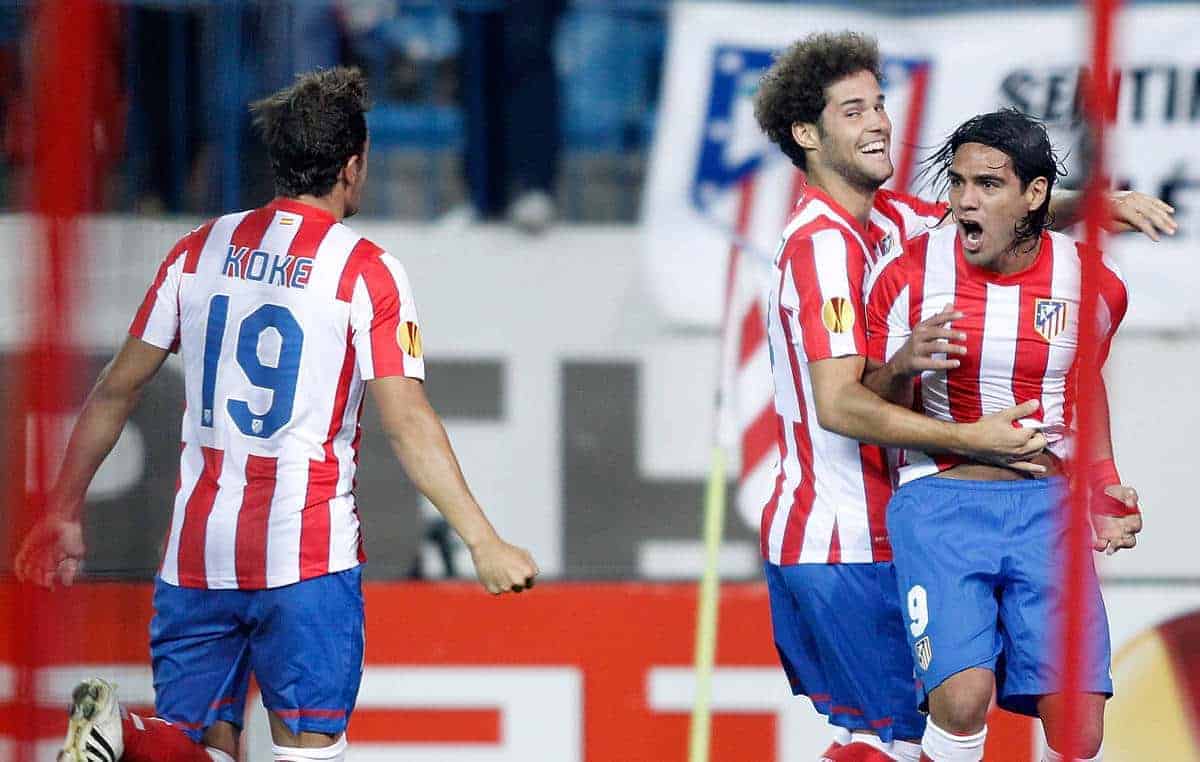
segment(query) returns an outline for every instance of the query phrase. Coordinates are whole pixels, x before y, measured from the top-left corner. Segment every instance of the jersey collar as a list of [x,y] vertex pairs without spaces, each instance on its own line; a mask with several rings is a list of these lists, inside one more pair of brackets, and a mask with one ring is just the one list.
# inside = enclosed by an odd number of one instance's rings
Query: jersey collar
[[1050,239],[1050,235],[1045,230],[1040,234],[1037,254],[1033,262],[1025,269],[1012,273],[1002,274],[976,265],[968,261],[963,251],[961,238],[955,225],[954,251],[956,259],[962,271],[969,275],[973,279],[1000,285],[1009,285],[1021,282],[1031,275],[1048,266],[1052,258],[1050,251],[1053,245]]
[[266,206],[268,208],[300,215],[306,218],[326,221],[332,224],[336,222],[334,216],[327,211],[291,198],[277,197]]
[[885,235],[885,231],[873,224],[869,224],[867,229],[864,229],[857,219],[830,195],[815,185],[805,184],[803,201],[806,202],[814,198],[824,202],[839,217],[841,221],[855,232],[869,249],[877,249]]

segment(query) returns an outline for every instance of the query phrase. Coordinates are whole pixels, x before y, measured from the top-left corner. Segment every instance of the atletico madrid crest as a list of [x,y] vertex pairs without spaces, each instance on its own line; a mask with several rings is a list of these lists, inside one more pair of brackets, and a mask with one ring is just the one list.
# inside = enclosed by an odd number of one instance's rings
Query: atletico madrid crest
[[925,636],[915,643],[915,647],[917,662],[923,672],[928,669],[932,659],[932,649],[929,636]]
[[1068,303],[1064,300],[1038,298],[1035,303],[1034,326],[1035,331],[1049,343],[1065,329],[1067,320]]

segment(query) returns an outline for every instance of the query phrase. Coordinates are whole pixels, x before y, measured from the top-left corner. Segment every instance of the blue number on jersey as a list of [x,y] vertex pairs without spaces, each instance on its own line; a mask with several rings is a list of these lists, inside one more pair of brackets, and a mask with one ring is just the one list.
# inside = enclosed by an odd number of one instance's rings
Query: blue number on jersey
[[[247,436],[269,438],[290,421],[292,415],[304,335],[299,323],[287,307],[266,303],[243,319],[238,330],[235,358],[252,385],[272,391],[271,405],[264,414],[254,414],[244,400],[229,399],[227,403],[228,412],[238,429]],[[203,364],[201,426],[212,427],[217,368],[223,342],[228,311],[229,295],[215,295],[211,301],[207,324]],[[265,365],[258,357],[258,345],[262,334],[269,328],[275,328],[280,338],[278,361],[275,366]]]

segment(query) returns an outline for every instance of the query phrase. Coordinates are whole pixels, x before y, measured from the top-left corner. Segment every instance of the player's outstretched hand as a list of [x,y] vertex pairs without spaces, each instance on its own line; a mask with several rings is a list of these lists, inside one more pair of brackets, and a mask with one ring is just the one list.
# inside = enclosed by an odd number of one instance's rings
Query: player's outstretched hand
[[966,341],[966,334],[952,329],[950,323],[963,317],[963,313],[957,311],[949,303],[937,314],[917,324],[908,339],[889,361],[899,375],[916,376],[927,370],[944,370],[958,368],[961,362],[953,356],[966,354],[967,348],[956,342]]
[[494,595],[510,592],[519,593],[532,587],[539,570],[531,554],[525,549],[509,544],[497,536],[495,539],[474,547],[471,552],[478,579],[488,592]]
[[[1098,513],[1092,515],[1094,534],[1094,549],[1111,555],[1124,548],[1134,548],[1137,543],[1136,535],[1142,530],[1143,524],[1141,514],[1137,513],[1116,516]],[[1110,485],[1103,490],[1106,496],[1120,502],[1129,510],[1138,509],[1138,498],[1135,488],[1123,485]]]
[[1155,241],[1160,241],[1160,234],[1175,235],[1178,226],[1173,217],[1175,211],[1173,207],[1157,198],[1135,191],[1124,191],[1111,194],[1108,199],[1109,220],[1105,227],[1112,232],[1125,232],[1137,230]]
[[968,445],[965,453],[980,460],[1001,465],[1030,474],[1041,474],[1046,472],[1045,466],[1027,461],[1042,451],[1047,445],[1046,437],[1036,428],[1024,426],[1019,422],[1037,411],[1040,403],[1036,400],[1030,400],[998,412],[985,416],[975,423],[966,425],[968,433]]
[[18,579],[51,589],[55,586],[56,581],[68,586],[72,584],[78,572],[84,556],[85,549],[81,521],[62,518],[54,515],[49,515],[38,522],[23,541],[16,557],[15,568]]

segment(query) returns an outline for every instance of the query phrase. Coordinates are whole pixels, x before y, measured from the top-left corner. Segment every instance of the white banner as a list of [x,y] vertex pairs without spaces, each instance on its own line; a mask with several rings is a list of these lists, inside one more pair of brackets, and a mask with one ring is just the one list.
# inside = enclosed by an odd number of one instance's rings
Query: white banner
[[[650,289],[667,320],[679,326],[714,326],[719,321],[724,273],[731,243],[740,236],[758,260],[773,255],[792,195],[795,171],[784,155],[761,134],[753,117],[752,93],[775,52],[812,32],[851,29],[875,36],[882,48],[888,109],[893,123],[894,185],[915,177],[915,164],[967,117],[1011,105],[1045,120],[1073,184],[1080,157],[1079,69],[1087,59],[1088,18],[1084,10],[1067,8],[982,11],[918,16],[874,15],[830,7],[678,2],[673,8],[663,98],[645,195],[643,250]],[[1163,197],[1176,206],[1181,234],[1157,246],[1140,236],[1124,235],[1109,242],[1131,283],[1131,305],[1126,327],[1178,328],[1200,326],[1200,304],[1190,297],[1200,286],[1194,243],[1200,223],[1200,68],[1193,37],[1200,31],[1200,4],[1134,5],[1120,14],[1115,52],[1120,71],[1119,98],[1109,160],[1115,184]]]

